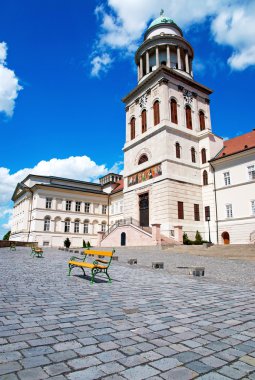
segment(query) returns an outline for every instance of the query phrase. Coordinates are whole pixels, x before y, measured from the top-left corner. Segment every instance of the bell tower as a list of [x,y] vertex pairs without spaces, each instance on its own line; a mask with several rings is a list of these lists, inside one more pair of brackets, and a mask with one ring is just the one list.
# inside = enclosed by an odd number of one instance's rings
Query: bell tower
[[[138,84],[123,100],[126,106],[126,141],[124,147],[124,217],[131,217],[137,220],[141,226],[150,226],[154,224],[161,224],[161,234],[180,240],[181,232],[187,232],[190,238],[194,238],[197,229],[206,239],[207,227],[205,213],[206,206],[210,214],[210,220],[215,220],[214,200],[212,199],[213,189],[213,178],[209,162],[223,146],[222,139],[213,134],[211,130],[210,107],[210,95],[213,91],[194,80],[192,66],[194,55],[193,48],[183,36],[183,32],[175,22],[161,11],[160,16],[151,23],[145,33],[143,42],[136,52],[135,59],[138,75]],[[211,225],[211,234],[214,238],[216,227]]]

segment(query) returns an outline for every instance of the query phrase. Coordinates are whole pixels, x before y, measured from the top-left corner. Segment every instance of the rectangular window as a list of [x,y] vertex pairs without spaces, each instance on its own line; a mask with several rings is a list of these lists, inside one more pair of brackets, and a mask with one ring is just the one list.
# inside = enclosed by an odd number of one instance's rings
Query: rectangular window
[[209,217],[210,220],[210,206],[205,206],[205,220],[207,221]]
[[106,230],[106,225],[107,224],[103,223],[101,225],[101,232],[105,232]]
[[52,207],[52,198],[46,198],[46,209],[51,209]]
[[200,221],[200,215],[199,208],[199,204],[194,204],[194,220],[196,221]]
[[184,211],[183,202],[178,201],[178,219],[184,219]]
[[89,213],[90,211],[90,203],[85,203],[85,213]]
[[75,221],[74,228],[74,233],[79,233],[79,221]]
[[75,210],[76,212],[80,212],[81,210],[81,202],[76,202],[75,206]]
[[66,211],[70,211],[71,209],[71,205],[72,201],[68,200],[66,202]]
[[255,200],[253,200],[252,199],[251,204],[252,215],[255,215]]
[[86,221],[84,224],[84,234],[88,234],[88,224]]
[[50,220],[51,219],[48,218],[44,219],[44,231],[50,231]]
[[223,173],[224,176],[224,180],[225,186],[227,186],[231,184],[230,181],[230,173],[228,172]]
[[255,178],[255,165],[251,165],[249,166],[248,167],[248,172],[249,180],[254,180]]
[[70,222],[68,219],[66,222],[65,220],[64,231],[66,232],[70,232]]
[[232,218],[233,216],[232,208],[232,204],[226,204],[226,217],[228,218]]
[[102,205],[102,214],[106,214],[107,212],[107,206],[106,205]]
[[49,246],[49,244],[50,246],[49,241],[43,241],[43,246]]

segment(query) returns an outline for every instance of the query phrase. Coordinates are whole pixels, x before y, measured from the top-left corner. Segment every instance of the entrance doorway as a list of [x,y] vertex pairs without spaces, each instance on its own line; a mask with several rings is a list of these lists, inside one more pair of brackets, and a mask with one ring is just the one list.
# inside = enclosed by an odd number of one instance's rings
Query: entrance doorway
[[223,234],[221,235],[224,243],[224,245],[226,245],[230,244],[230,238],[229,233],[225,231],[226,232],[221,233]]
[[121,246],[125,246],[126,244],[126,234],[127,233],[123,232],[121,234]]
[[139,195],[139,203],[140,221],[140,226],[144,226],[145,227],[149,226],[149,195],[148,193],[144,193],[144,194]]

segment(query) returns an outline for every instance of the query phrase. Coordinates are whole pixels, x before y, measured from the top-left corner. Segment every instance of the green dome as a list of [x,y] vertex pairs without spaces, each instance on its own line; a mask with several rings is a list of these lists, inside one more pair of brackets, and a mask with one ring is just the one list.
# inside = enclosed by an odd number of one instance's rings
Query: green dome
[[168,17],[167,17],[163,15],[161,15],[161,16],[157,18],[150,24],[148,29],[154,26],[162,24],[174,24],[174,21]]

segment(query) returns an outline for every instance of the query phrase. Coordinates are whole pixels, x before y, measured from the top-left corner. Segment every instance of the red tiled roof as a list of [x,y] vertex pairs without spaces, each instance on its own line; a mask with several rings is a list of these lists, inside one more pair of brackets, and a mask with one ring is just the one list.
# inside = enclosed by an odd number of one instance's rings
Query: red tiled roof
[[124,180],[123,179],[119,180],[116,184],[116,187],[112,190],[111,194],[114,193],[116,193],[123,190],[124,186]]
[[247,149],[255,147],[255,130],[253,130],[253,131],[237,137],[224,141],[224,147],[220,152],[214,159],[216,159],[230,155],[236,153],[247,150]]

